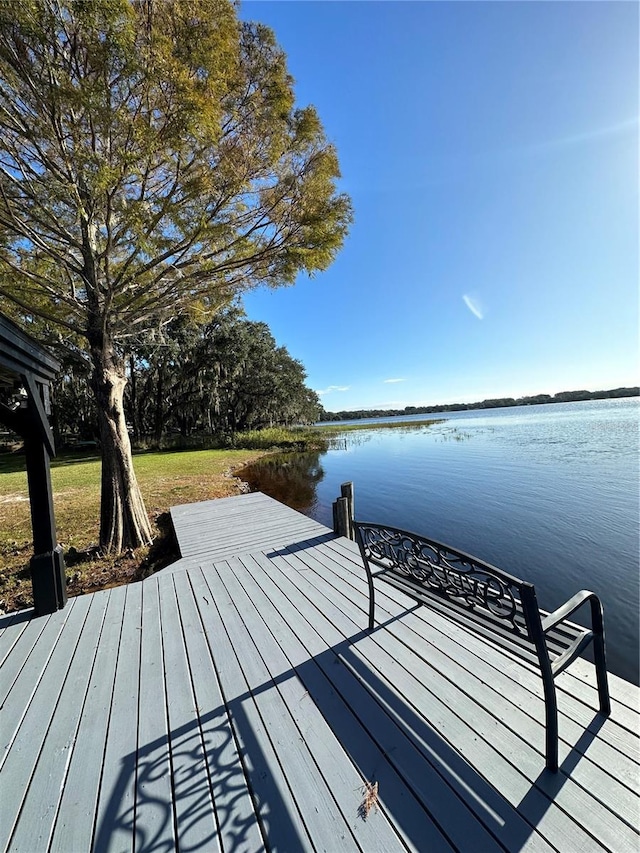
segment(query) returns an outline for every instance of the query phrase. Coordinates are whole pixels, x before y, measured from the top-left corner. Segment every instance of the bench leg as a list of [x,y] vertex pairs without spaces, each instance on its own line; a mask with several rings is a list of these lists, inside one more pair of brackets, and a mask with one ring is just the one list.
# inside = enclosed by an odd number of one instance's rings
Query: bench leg
[[608,716],[611,710],[608,683],[608,676],[606,666],[604,629],[604,623],[602,606],[599,599],[591,598],[591,614],[593,637],[594,654],[600,709],[601,713]]
[[611,711],[610,698],[608,684],[608,676],[606,666],[604,646],[604,637],[594,636],[594,654],[600,710],[605,716],[609,715]]
[[369,577],[369,606],[368,629],[369,631],[373,630],[374,626],[375,602],[375,594],[374,589],[373,582],[371,577]]
[[372,573],[366,558],[363,555],[363,561],[365,566],[367,577],[369,596],[368,630],[371,631],[374,627],[375,603],[375,592]]
[[545,706],[545,746],[546,766],[549,771],[556,772],[558,769],[558,713],[555,683],[551,671],[547,672],[542,672]]

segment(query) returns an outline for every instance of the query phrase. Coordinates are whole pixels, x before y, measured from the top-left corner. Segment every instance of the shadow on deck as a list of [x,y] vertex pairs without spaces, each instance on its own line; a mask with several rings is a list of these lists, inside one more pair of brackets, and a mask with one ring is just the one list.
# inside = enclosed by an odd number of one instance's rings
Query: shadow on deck
[[[74,599],[64,611],[34,620],[26,613],[0,620],[1,699],[4,748],[1,761],[0,850],[104,851],[251,850],[417,851],[637,851],[639,835],[638,689],[612,678],[613,714],[605,720],[595,713],[592,668],[579,662],[559,679],[561,769],[556,775],[544,769],[543,705],[538,674],[427,609],[417,607],[392,587],[380,591],[378,609],[382,622],[366,633],[367,585],[354,544],[316,528],[307,541],[298,537],[303,521],[284,517],[284,533],[264,518],[258,527],[269,546],[215,561],[198,554],[140,583]],[[365,815],[362,808],[365,783],[377,783],[377,806]],[[220,507],[224,514],[247,511],[247,502]]]

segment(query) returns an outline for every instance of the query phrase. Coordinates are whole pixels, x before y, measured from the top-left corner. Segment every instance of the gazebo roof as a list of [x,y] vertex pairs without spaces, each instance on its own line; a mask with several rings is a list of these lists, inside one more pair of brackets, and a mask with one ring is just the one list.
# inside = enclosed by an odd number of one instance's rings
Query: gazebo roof
[[12,387],[17,377],[25,373],[31,373],[37,381],[48,383],[53,379],[60,368],[60,363],[34,339],[23,331],[12,321],[0,313],[0,387]]

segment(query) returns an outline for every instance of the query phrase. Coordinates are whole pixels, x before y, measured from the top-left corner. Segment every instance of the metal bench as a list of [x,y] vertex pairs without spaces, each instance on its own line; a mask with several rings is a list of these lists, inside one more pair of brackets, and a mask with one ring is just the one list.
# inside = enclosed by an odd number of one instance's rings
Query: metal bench
[[[539,668],[542,677],[546,714],[546,767],[555,772],[558,768],[558,717],[555,678],[593,642],[600,710],[605,715],[611,713],[605,655],[603,612],[601,602],[594,593],[583,590],[553,612],[549,613],[539,609],[534,586],[472,556],[416,534],[384,525],[353,521],[354,530],[367,574],[369,589],[369,630],[374,628],[375,594],[373,578],[380,578],[421,604],[425,604]],[[568,621],[568,617],[588,601],[591,609],[591,630]],[[372,572],[371,564],[380,568]]]

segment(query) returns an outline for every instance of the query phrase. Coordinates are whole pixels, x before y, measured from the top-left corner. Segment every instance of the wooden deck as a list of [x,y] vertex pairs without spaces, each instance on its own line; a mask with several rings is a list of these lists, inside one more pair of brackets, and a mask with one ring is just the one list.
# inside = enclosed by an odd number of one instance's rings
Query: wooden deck
[[[64,611],[34,619],[29,612],[0,619],[0,850],[23,851],[262,851],[479,851],[638,851],[640,772],[638,688],[611,676],[613,714],[604,721],[598,714],[592,665],[580,660],[559,678],[560,770],[556,775],[544,770],[541,683],[533,671],[383,584],[378,585],[378,628],[366,634],[367,584],[355,545],[264,496],[247,495],[172,510],[184,559],[140,583],[71,599]],[[364,784],[378,783],[378,805],[364,815]]]
[[262,493],[256,492],[228,499],[205,501],[171,508],[171,517],[183,560],[174,566],[180,568],[204,558],[212,562],[254,551],[277,547],[285,543],[290,546],[307,543],[311,540],[335,538],[333,532],[323,525],[295,511]]

